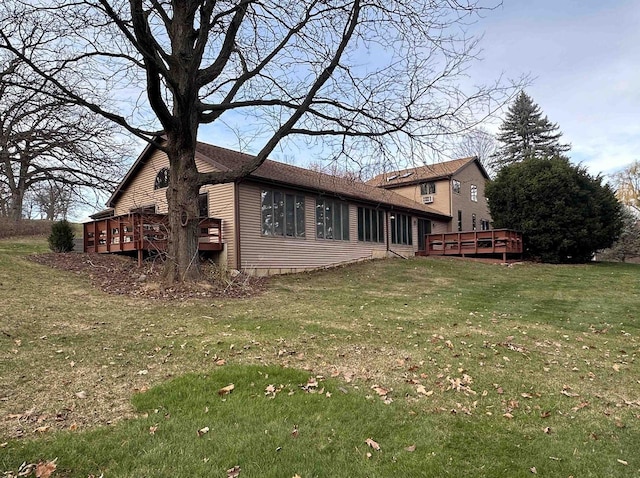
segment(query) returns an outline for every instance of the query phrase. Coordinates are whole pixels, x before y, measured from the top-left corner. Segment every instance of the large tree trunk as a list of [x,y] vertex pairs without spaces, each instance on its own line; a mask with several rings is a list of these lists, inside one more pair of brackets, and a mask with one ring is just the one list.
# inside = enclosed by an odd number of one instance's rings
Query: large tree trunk
[[199,221],[198,198],[199,189],[195,159],[195,143],[192,147],[184,142],[173,145],[170,139],[168,145],[168,154],[170,162],[170,178],[167,190],[169,229],[167,249],[167,258],[164,271],[164,280],[169,284],[179,282],[198,280],[200,276],[200,268],[198,252],[198,227]]
[[14,220],[18,221],[22,219],[23,208],[24,198],[24,190],[20,189],[12,191],[9,203],[9,217]]

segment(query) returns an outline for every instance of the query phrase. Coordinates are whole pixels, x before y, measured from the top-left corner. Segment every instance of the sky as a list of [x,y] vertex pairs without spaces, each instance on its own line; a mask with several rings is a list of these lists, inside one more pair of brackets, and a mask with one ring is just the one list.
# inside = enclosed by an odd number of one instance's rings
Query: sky
[[[473,36],[481,36],[479,61],[473,62],[468,72],[472,84],[493,84],[499,77],[516,79],[526,75],[531,79],[525,90],[551,122],[556,123],[563,134],[562,142],[571,144],[570,159],[585,166],[592,175],[610,175],[640,157],[640,40],[640,0],[503,0],[502,5],[484,13],[468,30]],[[260,144],[251,144],[251,138],[239,146],[237,137],[224,137],[214,127],[202,126],[199,139],[235,149],[240,148],[252,153]],[[283,151],[279,147],[271,155],[272,159],[291,162],[304,167],[304,150]],[[482,126],[489,131],[496,133],[507,109]],[[496,4],[501,0],[482,0],[483,5]]]
[[[532,82],[525,90],[540,107],[549,120],[558,124],[564,140],[573,146],[569,154],[572,162],[584,164],[592,175],[609,174],[640,158],[640,22],[640,0],[504,0],[503,5],[486,14],[472,28],[475,34],[482,34],[480,61],[474,63],[469,72],[475,82],[489,82],[502,74],[509,79],[529,74]],[[500,121],[498,117],[488,129],[495,132]]]

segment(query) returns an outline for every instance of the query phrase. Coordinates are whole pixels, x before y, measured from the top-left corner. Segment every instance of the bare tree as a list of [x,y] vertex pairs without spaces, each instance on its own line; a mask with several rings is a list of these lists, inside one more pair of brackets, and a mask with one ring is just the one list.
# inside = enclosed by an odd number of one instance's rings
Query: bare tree
[[609,249],[606,249],[599,254],[599,259],[604,260],[612,260],[624,262],[635,259],[640,258],[640,217],[638,217],[638,210],[632,206],[628,205],[622,209],[622,214],[623,228],[619,238]]
[[[330,160],[339,156],[358,159],[368,156],[379,162],[391,157],[419,155],[426,149],[437,147],[443,135],[455,134],[489,114],[507,101],[513,89],[495,85],[463,91],[458,82],[477,52],[477,41],[464,33],[465,27],[483,7],[478,0],[277,0],[7,0],[0,15],[0,46],[28,62],[34,72],[57,88],[57,95],[89,108],[152,143],[168,155],[171,171],[167,193],[170,230],[165,278],[170,281],[198,278],[197,250],[198,194],[200,186],[231,181],[255,170],[281,141],[299,134],[322,145]],[[195,149],[199,125],[210,123],[231,128],[257,139],[255,160],[232,171],[201,173],[195,167]],[[112,91],[110,104],[95,101],[94,92],[108,88]],[[68,71],[83,72],[85,81],[68,82]]]
[[117,178],[122,174],[126,159],[122,142],[115,137],[117,125],[69,101],[50,95],[46,80],[34,74],[24,60],[15,56],[11,57],[5,53],[3,60],[4,69],[0,70],[0,187],[3,205],[1,209],[8,217],[18,221],[23,215],[23,207],[27,194],[45,183],[51,190],[72,187],[89,187],[107,190],[113,187]]
[[59,181],[50,181],[42,183],[36,188],[32,192],[34,206],[37,210],[41,219],[54,220],[68,219],[70,214],[72,214],[77,204],[76,197],[76,193],[73,185]]
[[483,128],[479,127],[471,130],[463,134],[458,142],[453,148],[453,155],[458,158],[476,156],[489,174],[492,175],[494,171],[492,159],[498,148],[496,137]]
[[636,160],[612,175],[613,182],[617,190],[616,195],[619,201],[628,206],[633,206],[636,208],[640,208],[640,161]]

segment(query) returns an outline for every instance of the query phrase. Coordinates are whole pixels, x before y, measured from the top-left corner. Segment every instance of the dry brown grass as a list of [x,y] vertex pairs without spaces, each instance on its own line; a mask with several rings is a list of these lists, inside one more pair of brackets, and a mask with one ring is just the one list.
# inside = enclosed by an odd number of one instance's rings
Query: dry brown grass
[[41,236],[50,234],[53,222],[45,220],[30,220],[24,219],[19,221],[15,221],[5,218],[0,217],[0,238],[16,237],[23,236]]

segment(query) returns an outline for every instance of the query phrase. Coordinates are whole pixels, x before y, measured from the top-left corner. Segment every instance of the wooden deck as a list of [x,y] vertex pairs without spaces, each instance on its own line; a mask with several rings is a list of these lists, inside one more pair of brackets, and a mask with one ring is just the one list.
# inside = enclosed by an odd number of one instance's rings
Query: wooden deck
[[425,251],[419,251],[417,255],[434,255],[475,256],[502,255],[503,261],[507,261],[508,255],[522,255],[523,251],[522,233],[507,229],[496,229],[498,230],[459,232],[452,232],[440,234],[429,234],[425,236]]
[[[151,252],[166,252],[168,233],[168,220],[167,215],[139,213],[132,213],[126,215],[111,217],[97,220],[84,224],[84,252],[110,253],[127,252],[137,252],[140,260],[144,251]],[[223,249],[222,235],[221,230],[223,220],[215,218],[202,218],[199,225],[199,251],[219,251]]]

